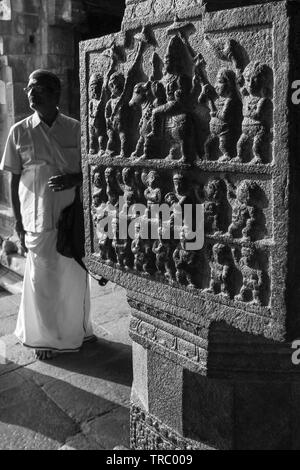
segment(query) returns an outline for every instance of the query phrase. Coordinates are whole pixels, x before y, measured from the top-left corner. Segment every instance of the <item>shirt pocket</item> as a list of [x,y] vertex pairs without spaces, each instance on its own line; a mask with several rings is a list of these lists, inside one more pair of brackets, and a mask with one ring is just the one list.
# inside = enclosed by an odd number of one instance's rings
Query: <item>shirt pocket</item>
[[29,145],[22,145],[18,146],[18,152],[20,156],[23,168],[28,166],[32,164],[34,159],[34,150],[33,145]]

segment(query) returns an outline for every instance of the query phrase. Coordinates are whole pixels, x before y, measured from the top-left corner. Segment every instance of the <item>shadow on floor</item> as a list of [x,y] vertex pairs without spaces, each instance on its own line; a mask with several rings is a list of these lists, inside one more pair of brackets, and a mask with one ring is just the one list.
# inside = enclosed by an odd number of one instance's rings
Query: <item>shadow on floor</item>
[[[114,343],[99,338],[96,343],[84,345],[78,354],[65,354],[46,362],[34,362],[26,366],[7,372],[0,376],[0,449],[54,449],[59,448],[71,439],[75,448],[89,448],[112,449],[117,445],[129,446],[129,407],[132,376],[131,347],[120,343]],[[10,367],[11,363],[0,367]]]

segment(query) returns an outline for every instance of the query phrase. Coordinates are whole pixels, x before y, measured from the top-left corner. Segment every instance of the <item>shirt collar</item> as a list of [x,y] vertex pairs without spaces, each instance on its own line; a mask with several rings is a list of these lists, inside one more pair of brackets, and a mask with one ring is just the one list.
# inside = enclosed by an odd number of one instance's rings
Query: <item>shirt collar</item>
[[32,127],[34,128],[38,126],[42,122],[37,112],[35,112],[32,116]]
[[[43,122],[40,118],[37,112],[35,112],[32,116],[32,127],[34,128],[41,124]],[[56,118],[52,126],[53,127],[56,123],[59,124],[61,120],[61,114],[59,110],[58,109],[58,113]]]

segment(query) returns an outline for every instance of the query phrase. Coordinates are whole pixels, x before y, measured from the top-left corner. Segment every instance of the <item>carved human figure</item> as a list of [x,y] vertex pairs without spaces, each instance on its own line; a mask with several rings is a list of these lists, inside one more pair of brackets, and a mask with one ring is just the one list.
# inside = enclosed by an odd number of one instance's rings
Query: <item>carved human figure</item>
[[134,256],[134,269],[137,271],[143,271],[143,269],[145,258],[144,245],[140,230],[141,228],[139,223],[135,223],[135,237],[131,245],[131,250]]
[[209,103],[211,119],[210,122],[210,134],[205,143],[205,158],[210,160],[216,143],[221,153],[219,161],[227,161],[236,156],[236,148],[238,140],[240,136],[240,132],[242,117],[242,103],[239,97],[236,80],[236,76],[233,70],[222,68],[218,72],[214,89],[208,84],[204,84],[199,100],[200,104],[205,101]]
[[96,209],[97,208],[99,207],[106,202],[107,202],[107,197],[106,193],[105,188],[103,173],[100,168],[96,167],[93,173],[93,181],[92,179],[94,189],[93,190],[93,196],[92,194],[93,204]]
[[130,269],[131,259],[130,241],[128,238],[124,239],[120,238],[119,226],[119,222],[118,218],[115,218],[112,223],[113,227],[113,236],[112,247],[114,248],[117,261],[117,267],[122,267],[126,269]]
[[135,187],[134,176],[132,168],[125,167],[122,171],[122,177],[119,172],[117,175],[118,184],[121,189],[123,193],[123,197],[124,203],[120,214],[121,216],[125,215],[128,216],[128,211],[134,204],[137,200],[137,194],[136,196],[137,191]]
[[197,268],[197,257],[196,252],[191,250],[187,250],[186,243],[186,233],[184,227],[180,234],[180,242],[173,254],[173,259],[175,264],[176,272],[176,279],[179,283],[184,285],[188,284],[188,288],[196,288],[195,281],[195,276]]
[[147,174],[142,174],[143,182],[147,187],[144,193],[145,198],[147,202],[147,210],[145,214],[146,217],[149,218],[151,217],[151,210],[155,204],[160,205],[162,198],[160,186],[160,177],[157,171],[152,170]]
[[193,89],[192,84],[192,79],[186,75],[184,64],[184,57],[186,53],[186,47],[181,38],[176,35],[170,41],[167,52],[164,59],[165,71],[163,82],[165,86],[167,98],[167,103],[154,109],[152,116],[152,129],[145,142],[145,158],[160,158],[165,146],[168,153],[166,158],[171,160],[176,159],[186,163],[194,161],[196,149],[195,136],[195,121],[192,110],[191,101],[191,97]]
[[126,77],[120,72],[116,72],[112,74],[109,80],[108,85],[111,95],[105,109],[105,115],[107,128],[108,140],[106,154],[110,156],[117,156],[123,158],[129,158],[132,151],[132,114],[129,104],[133,91],[137,74],[143,53],[149,41],[144,28],[139,38],[139,44],[135,59],[128,71]]
[[244,162],[245,158],[245,154],[247,147],[252,146],[252,156],[251,163],[262,163],[266,162],[266,157],[269,153],[271,137],[272,116],[273,112],[272,95],[272,71],[268,65],[257,62],[250,62],[243,72],[244,82],[244,87],[241,92],[244,96],[243,103],[243,112],[242,135],[238,141],[237,150],[237,156],[234,162]]
[[110,237],[108,232],[104,231],[100,234],[98,245],[99,247],[101,261],[106,263],[107,264],[112,265],[115,259],[114,256],[114,252],[112,246],[112,241]]
[[129,105],[133,107],[140,107],[142,111],[142,114],[139,125],[139,139],[135,151],[132,153],[131,158],[136,159],[146,159],[145,148],[145,144],[147,136],[152,130],[152,114],[154,109],[162,105],[166,102],[166,96],[163,84],[157,81],[149,81],[145,83],[138,83],[134,88],[132,97]]
[[134,256],[134,270],[142,272],[147,275],[153,274],[155,269],[154,268],[152,246],[151,247],[152,242],[150,240],[146,240],[142,238],[141,230],[141,226],[138,221],[135,225],[135,237],[131,245],[131,250]]
[[210,286],[204,291],[213,294],[218,294],[226,298],[230,298],[229,289],[229,285],[230,265],[227,253],[227,247],[222,244],[217,244],[213,246],[212,253],[212,258],[209,263],[211,271]]
[[107,142],[107,135],[105,117],[105,108],[108,98],[108,83],[111,76],[119,59],[116,47],[113,45],[109,50],[108,54],[110,59],[108,70],[104,77],[104,78],[98,73],[91,75],[89,83],[89,150],[91,154],[97,154],[100,149],[101,153],[105,150]]
[[204,205],[205,227],[205,232],[209,234],[218,235],[226,230],[226,220],[227,218],[225,201],[226,197],[226,187],[225,183],[221,180],[212,180],[207,183],[204,189]]
[[105,173],[106,191],[108,202],[112,207],[116,207],[117,206],[119,202],[119,198],[122,194],[122,192],[119,186],[117,181],[116,172],[113,168],[109,167],[105,169]]
[[89,152],[92,154],[97,154],[99,150],[99,137],[100,139],[99,131],[100,109],[101,99],[100,101],[101,96],[103,80],[101,74],[94,74],[90,77],[89,86],[89,94],[90,98],[89,103],[89,146],[90,144]]
[[236,189],[230,182],[226,180],[228,191],[228,199],[232,207],[232,221],[228,229],[227,235],[233,238],[242,234],[242,240],[251,240],[253,237],[254,233],[253,233],[257,223],[257,208],[254,202],[254,197],[258,187],[255,182],[246,180],[241,182]]
[[152,250],[156,257],[156,266],[158,274],[165,277],[165,278],[171,285],[174,280],[174,266],[172,256],[173,252],[173,248],[170,240],[165,240],[163,237],[163,230],[160,226],[158,232],[159,237],[153,244]]
[[241,273],[243,278],[243,284],[239,294],[235,296],[235,300],[245,302],[249,301],[249,296],[252,297],[251,303],[260,306],[262,305],[261,295],[263,286],[263,270],[258,269],[257,254],[254,248],[250,247],[242,247],[241,252],[241,256],[238,260],[238,249],[232,249],[232,253],[235,265]]

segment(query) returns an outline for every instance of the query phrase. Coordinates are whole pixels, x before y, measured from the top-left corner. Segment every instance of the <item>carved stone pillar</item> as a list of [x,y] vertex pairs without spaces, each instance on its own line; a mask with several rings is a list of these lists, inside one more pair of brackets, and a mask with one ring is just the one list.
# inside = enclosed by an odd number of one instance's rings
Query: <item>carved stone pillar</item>
[[[300,7],[297,2],[280,1],[219,11],[218,5],[207,12],[200,1],[152,0],[128,0],[122,30],[119,34],[81,43],[81,96],[87,263],[91,271],[125,287],[132,310],[130,333],[133,340],[133,361],[134,379],[132,391],[131,433],[133,449],[300,449],[300,394],[299,367],[292,364],[291,342],[300,335],[299,234],[299,112],[292,99],[292,82],[300,78],[299,58]],[[194,210],[199,203],[204,209],[204,246],[199,250],[188,250],[186,243],[191,231],[203,224]],[[170,209],[169,220],[152,214],[154,203],[165,203]],[[192,207],[193,223],[187,224],[186,204]],[[145,238],[143,230],[154,226],[153,232]],[[182,224],[178,226],[176,217],[183,210]],[[109,234],[104,228],[107,221],[111,221]],[[170,238],[163,237],[169,228]]]

